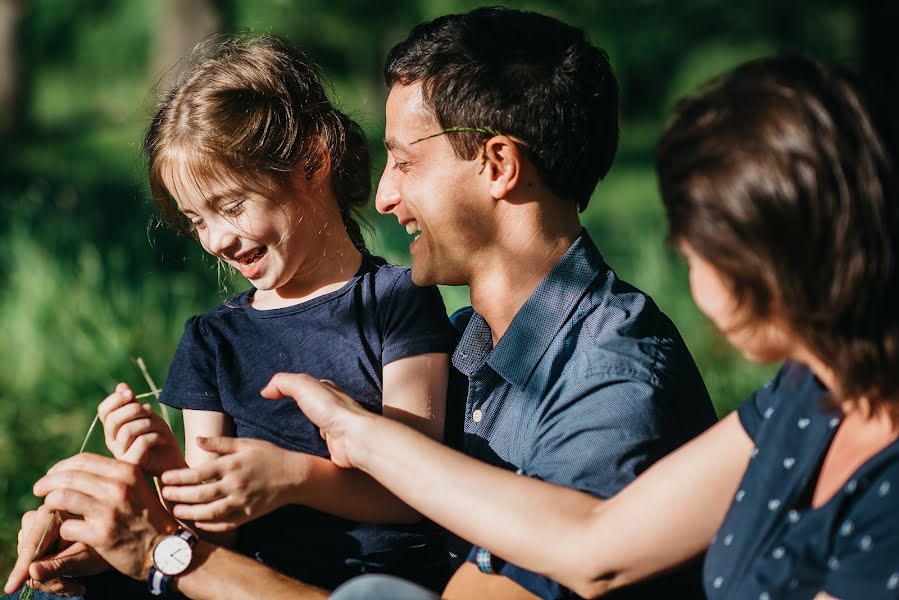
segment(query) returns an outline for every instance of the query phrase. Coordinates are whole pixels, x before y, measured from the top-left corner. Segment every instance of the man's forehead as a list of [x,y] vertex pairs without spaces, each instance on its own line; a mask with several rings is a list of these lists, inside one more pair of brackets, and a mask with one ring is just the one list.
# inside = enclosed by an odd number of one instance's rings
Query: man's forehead
[[391,89],[387,100],[386,117],[386,127],[384,143],[388,150],[406,149],[411,142],[419,138],[414,136],[424,131],[431,131],[436,125],[436,120],[433,114],[424,103],[421,83],[417,82],[409,85],[396,84]]

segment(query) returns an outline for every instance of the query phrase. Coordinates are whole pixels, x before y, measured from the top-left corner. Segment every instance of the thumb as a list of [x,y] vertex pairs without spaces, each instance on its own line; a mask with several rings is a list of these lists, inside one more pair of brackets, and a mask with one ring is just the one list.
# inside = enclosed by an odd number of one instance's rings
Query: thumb
[[235,453],[238,449],[238,443],[237,438],[221,436],[197,436],[195,439],[197,446],[204,451],[211,452],[222,455]]
[[317,379],[307,374],[289,373],[277,373],[271,379],[265,387],[261,390],[260,394],[265,398],[274,400],[289,397],[301,402],[302,397],[317,386],[322,386],[321,382]]

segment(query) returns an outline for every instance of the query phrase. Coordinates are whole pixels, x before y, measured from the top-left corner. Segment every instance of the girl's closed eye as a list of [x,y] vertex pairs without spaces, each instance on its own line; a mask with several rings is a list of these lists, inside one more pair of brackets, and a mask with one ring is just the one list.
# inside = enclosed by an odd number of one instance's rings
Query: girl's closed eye
[[229,216],[236,216],[242,213],[245,200],[242,199],[237,201],[230,203],[222,207],[221,211],[224,215]]

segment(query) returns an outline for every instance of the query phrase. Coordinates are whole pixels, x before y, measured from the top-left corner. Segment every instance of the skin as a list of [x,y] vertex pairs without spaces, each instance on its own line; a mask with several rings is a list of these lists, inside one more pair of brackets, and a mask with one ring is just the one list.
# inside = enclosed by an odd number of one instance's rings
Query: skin
[[[680,564],[705,549],[721,523],[746,468],[754,444],[733,413],[706,432],[656,464],[620,493],[608,501],[494,468],[434,443],[401,426],[383,423],[378,417],[361,413],[353,400],[334,387],[301,374],[277,374],[262,394],[271,397],[289,394],[325,434],[335,462],[367,471],[419,511],[459,535],[523,567],[547,575],[586,597],[594,597]],[[777,320],[749,320],[733,308],[738,305],[722,275],[686,244],[683,248],[691,270],[691,286],[701,310],[747,355],[805,362],[831,390],[836,383],[831,370]],[[885,414],[870,414],[858,400],[844,404],[845,417],[824,460],[811,502],[815,508],[828,500],[866,460],[897,439],[896,427]],[[455,594],[454,584],[469,577],[459,572],[446,591]],[[659,498],[665,498],[665,510],[658,510]],[[440,463],[439,473],[427,466]],[[823,591],[817,599],[829,598]]]
[[[227,415],[208,411],[184,410],[185,455],[166,424],[145,404],[137,403],[128,385],[121,384],[98,407],[107,445],[114,457],[143,468],[146,473],[163,478],[162,498],[175,516],[206,532],[222,534],[287,504],[302,504],[352,520],[377,523],[414,523],[421,517],[367,475],[339,468],[328,459],[286,450],[265,441],[230,438],[234,427]],[[310,209],[302,213],[293,207],[297,203],[263,197],[251,192],[236,193],[232,184],[202,186],[179,162],[167,181],[184,215],[194,224],[198,239],[207,252],[241,271],[256,288],[252,306],[262,310],[294,305],[340,288],[359,268],[361,256],[347,236],[327,179],[294,178],[292,193],[300,194]],[[431,353],[399,359],[383,367],[383,414],[438,440],[443,434],[449,358],[444,354]],[[44,582],[64,574],[101,572],[107,566],[92,553],[71,551],[32,564],[32,556],[49,518],[49,512],[28,514],[21,531],[19,555],[6,587],[14,590],[29,577]],[[265,247],[263,258],[249,265],[241,258],[254,253]],[[232,537],[218,535],[214,541],[228,544]]]

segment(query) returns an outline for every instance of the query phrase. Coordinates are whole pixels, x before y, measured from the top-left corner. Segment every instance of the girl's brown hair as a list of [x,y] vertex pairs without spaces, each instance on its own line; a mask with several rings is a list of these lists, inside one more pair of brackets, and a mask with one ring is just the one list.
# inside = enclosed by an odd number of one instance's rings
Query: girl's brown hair
[[781,317],[802,342],[833,370],[839,385],[834,399],[867,399],[874,408],[886,408],[895,418],[899,413],[899,256],[899,199],[893,122],[867,98],[856,79],[846,71],[805,58],[776,58],[751,62],[712,82],[696,96],[683,102],[658,146],[657,169],[672,242],[685,242],[723,274],[751,317]]
[[285,40],[270,36],[213,40],[202,45],[193,54],[192,65],[163,99],[145,137],[143,148],[148,164],[150,190],[163,221],[181,233],[192,234],[163,178],[173,161],[185,162],[190,173],[200,181],[222,180],[266,192],[289,190],[291,174],[300,167],[308,180],[326,168],[349,236],[360,252],[366,249],[356,215],[368,202],[371,189],[371,164],[364,134],[360,126],[330,103],[316,68],[303,52]]

